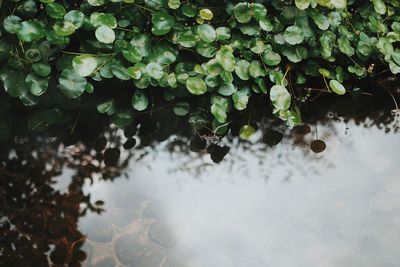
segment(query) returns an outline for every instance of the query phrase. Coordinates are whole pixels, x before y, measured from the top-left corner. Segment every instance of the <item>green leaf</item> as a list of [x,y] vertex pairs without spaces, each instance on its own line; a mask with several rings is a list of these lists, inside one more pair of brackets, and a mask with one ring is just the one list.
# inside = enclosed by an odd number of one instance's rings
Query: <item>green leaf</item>
[[195,95],[199,95],[203,94],[207,92],[207,87],[205,83],[201,78],[197,77],[191,77],[186,80],[186,87],[191,94]]
[[229,40],[231,37],[231,32],[229,28],[225,27],[218,27],[216,30],[216,35],[218,40]]
[[56,3],[49,3],[51,4],[47,4],[45,8],[46,12],[51,18],[56,19],[62,19],[66,13],[66,10],[63,5]]
[[311,0],[295,0],[295,4],[298,9],[303,10],[307,9],[310,6]]
[[281,56],[278,54],[272,51],[267,51],[269,52],[264,53],[262,58],[264,63],[268,65],[269,66],[274,66],[278,65],[281,61]]
[[331,0],[330,3],[337,9],[345,9],[347,6],[347,0]]
[[56,23],[53,27],[55,33],[60,36],[67,36],[72,35],[75,31],[76,29],[73,23],[68,21],[63,21],[65,22],[60,22]]
[[257,54],[261,54],[262,53],[265,51],[266,47],[265,43],[262,40],[258,39],[253,39],[250,45],[250,50],[253,52]]
[[233,72],[235,68],[236,60],[232,52],[232,49],[228,46],[222,46],[220,50],[217,52],[216,57],[217,62],[223,67],[226,71]]
[[323,30],[327,30],[329,27],[330,26],[329,21],[327,17],[321,13],[315,10],[311,10],[309,13],[310,16],[319,29]]
[[304,40],[304,35],[303,31],[300,27],[296,26],[290,26],[285,30],[284,34],[284,38],[286,42],[292,45],[299,44],[303,42]]
[[29,90],[32,95],[39,96],[43,94],[47,91],[48,87],[48,80],[49,79],[38,76],[37,75],[33,73],[30,73],[26,76],[25,81],[26,85],[29,89]]
[[13,34],[17,33],[21,27],[21,25],[22,19],[19,17],[14,15],[10,15],[5,18],[3,22],[3,26],[6,31]]
[[170,31],[175,24],[175,19],[165,11],[158,11],[153,15],[151,20],[153,25],[152,29],[152,33],[155,35],[164,35]]
[[338,38],[338,46],[340,51],[345,54],[349,56],[350,56],[354,55],[355,51],[353,47],[351,46],[350,42],[346,37],[342,36],[343,37]]
[[23,95],[25,95],[28,90],[25,81],[26,74],[22,73],[24,72],[13,70],[11,70],[5,74],[3,79],[3,76],[2,78],[4,90],[12,97],[19,97]]
[[216,39],[216,34],[215,29],[211,26],[207,24],[203,24],[198,26],[197,31],[200,38],[204,41],[210,43],[210,42],[214,42]]
[[247,90],[242,90],[235,92],[232,96],[232,98],[234,103],[234,107],[238,110],[242,110],[246,109],[249,99],[249,95]]
[[235,72],[238,77],[242,80],[248,80],[249,78],[249,72],[250,64],[248,61],[244,60],[239,60],[241,61],[238,61],[235,67]]
[[72,10],[65,14],[64,19],[65,22],[69,22],[73,24],[75,28],[76,29],[77,29],[81,28],[85,20],[85,14],[78,10]]
[[392,58],[395,63],[400,66],[400,49],[396,49],[392,54]]
[[125,59],[132,63],[140,62],[142,59],[142,54],[138,47],[132,46],[128,46],[127,48],[122,51],[122,54]]
[[337,94],[340,95],[344,95],[346,92],[346,90],[343,85],[336,80],[331,80],[329,83],[330,88]]
[[148,106],[148,99],[144,91],[142,90],[136,90],[133,96],[132,97],[131,103],[133,108],[138,111],[142,111],[146,109]]
[[254,127],[250,125],[243,125],[240,130],[239,133],[240,138],[247,140],[249,140],[253,135],[256,131]]
[[119,111],[117,112],[110,118],[112,123],[116,125],[116,126],[120,128],[124,128],[131,124],[133,124],[132,123],[134,119],[134,114],[129,110],[125,110],[123,111]]
[[90,5],[93,6],[101,6],[105,4],[105,0],[87,0]]
[[114,99],[110,99],[98,105],[97,106],[97,111],[102,114],[113,115],[116,111],[116,107]]
[[252,9],[252,13],[254,18],[257,20],[263,19],[265,18],[267,14],[267,10],[263,4],[257,3],[251,3],[250,5]]
[[71,69],[65,69],[61,74],[60,78],[59,79],[59,87],[62,93],[69,98],[77,98],[81,96],[85,91],[86,86],[87,84],[87,80]]
[[46,77],[50,75],[51,71],[51,66],[47,63],[40,62],[32,64],[32,69],[34,73],[42,77]]
[[238,22],[241,23],[249,23],[252,18],[252,13],[249,3],[238,3],[234,8],[234,15]]
[[25,21],[21,23],[21,27],[18,29],[17,33],[20,39],[25,42],[30,42],[43,38],[45,35],[45,29],[38,22],[34,21]]
[[236,92],[237,91],[237,87],[231,83],[227,83],[229,84],[224,84],[219,87],[218,89],[218,93],[224,96],[230,96]]
[[180,0],[168,0],[168,7],[172,9],[177,9],[179,8],[181,4]]
[[154,62],[150,62],[152,63],[147,64],[146,68],[146,72],[153,78],[157,80],[161,79],[162,78],[164,73],[163,70],[163,69],[160,64]]
[[177,102],[173,108],[174,113],[178,116],[184,116],[188,114],[190,110],[190,106],[188,102]]
[[279,110],[286,110],[290,107],[291,101],[291,96],[287,89],[284,86],[280,85],[275,85],[271,88],[270,93],[270,99],[275,108]]
[[110,28],[106,26],[101,26],[97,28],[95,32],[95,37],[96,35],[97,40],[103,43],[108,44],[113,43],[115,39],[115,35],[114,31]]
[[204,8],[200,10],[199,14],[200,18],[204,19],[205,20],[212,20],[213,16],[213,12],[209,9],[208,8]]
[[142,67],[138,65],[136,65],[132,67],[129,67],[127,70],[131,78],[136,79],[134,80],[139,80],[141,78],[142,74]]
[[73,58],[72,63],[72,65],[76,73],[78,74],[82,77],[86,77],[92,74],[97,67],[97,61],[95,57],[90,55],[81,55]]
[[385,4],[384,1],[380,0],[372,0],[374,7],[375,12],[379,14],[384,15],[386,13],[387,9]]
[[115,17],[113,15],[106,13],[93,12],[90,17],[90,21],[93,25],[95,27],[105,26],[111,29],[113,29],[117,27],[117,21]]

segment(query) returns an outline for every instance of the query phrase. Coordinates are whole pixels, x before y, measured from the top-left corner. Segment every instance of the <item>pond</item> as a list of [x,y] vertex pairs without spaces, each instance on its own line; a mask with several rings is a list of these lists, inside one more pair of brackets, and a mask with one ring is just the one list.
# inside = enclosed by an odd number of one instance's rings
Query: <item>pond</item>
[[[400,175],[397,168],[400,151],[399,126],[385,99],[372,107],[370,100],[354,102],[320,101],[305,112],[305,125],[289,130],[273,120],[263,118],[258,121],[258,131],[246,142],[234,135],[212,141],[212,136],[201,138],[173,120],[155,119],[150,126],[140,125],[137,133],[128,134],[109,126],[98,131],[83,122],[75,128],[80,138],[60,139],[60,131],[49,130],[34,134],[20,134],[13,142],[3,145],[0,175],[1,212],[0,223],[0,266],[45,266],[49,265],[90,266],[253,266],[397,266],[400,260]],[[314,153],[309,146],[315,140],[322,140],[326,147],[321,153]],[[101,163],[104,156],[108,164]]]

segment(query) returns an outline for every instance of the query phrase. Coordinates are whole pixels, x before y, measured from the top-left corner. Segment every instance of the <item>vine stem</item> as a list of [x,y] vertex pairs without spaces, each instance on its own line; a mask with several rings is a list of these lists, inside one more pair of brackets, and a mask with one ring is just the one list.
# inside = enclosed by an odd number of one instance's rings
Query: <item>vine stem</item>
[[66,51],[61,51],[61,53],[69,55],[83,55],[98,56],[115,56],[116,54],[116,53],[100,54],[83,53],[78,52]]
[[138,4],[134,3],[132,4],[135,5],[135,6],[147,11],[153,14],[156,12],[148,8]]

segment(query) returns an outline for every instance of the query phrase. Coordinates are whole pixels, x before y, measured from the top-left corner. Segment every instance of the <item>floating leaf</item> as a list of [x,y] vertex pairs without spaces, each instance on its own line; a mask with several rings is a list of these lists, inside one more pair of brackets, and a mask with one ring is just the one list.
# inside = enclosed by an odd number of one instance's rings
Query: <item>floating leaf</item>
[[271,88],[270,93],[270,99],[274,106],[275,107],[280,110],[286,110],[290,107],[291,101],[291,96],[290,94],[284,86],[280,85],[275,85]]
[[124,128],[131,124],[133,122],[134,118],[134,117],[133,113],[129,110],[122,110],[124,111],[119,111],[112,115],[110,119],[113,124],[120,128]]
[[177,102],[173,108],[174,113],[178,116],[184,116],[188,114],[190,110],[190,106],[189,103],[185,102]]
[[85,20],[85,16],[84,13],[78,10],[72,10],[65,14],[64,19],[65,22],[69,22],[73,24],[75,28],[76,29],[77,29],[81,28]]
[[132,97],[132,102],[131,100],[132,106],[133,108],[138,111],[142,111],[146,109],[148,106],[148,99],[144,91],[140,90],[136,90],[133,96]]
[[284,34],[284,38],[286,42],[292,45],[299,44],[303,42],[304,38],[304,34],[301,28],[297,26],[290,26],[285,30]]
[[45,8],[46,12],[51,18],[56,19],[62,19],[66,13],[66,10],[63,5],[54,2],[54,3],[47,4]]
[[97,106],[97,111],[102,114],[113,115],[116,111],[116,107],[114,99],[110,99],[98,105]]
[[30,42],[43,38],[45,35],[45,29],[38,22],[34,21],[25,21],[21,23],[20,27],[17,32],[18,35],[21,40],[25,42]]
[[303,10],[307,9],[310,6],[311,0],[295,0],[295,4],[298,9]]
[[239,137],[240,135],[240,138],[247,140],[251,138],[256,131],[254,127],[250,125],[243,125],[240,130]]
[[346,92],[346,90],[344,86],[336,80],[331,80],[329,83],[330,88],[337,94],[340,95],[344,95]]
[[21,25],[22,19],[19,17],[14,15],[10,15],[5,18],[3,22],[3,26],[6,31],[13,34],[17,33],[21,27]]
[[163,69],[160,64],[154,62],[150,62],[152,63],[147,64],[146,69],[147,74],[148,74],[153,78],[157,80],[158,80],[162,78],[164,73],[163,70]]
[[33,73],[30,73],[26,76],[25,81],[26,85],[29,89],[30,93],[35,96],[39,96],[43,94],[47,91],[48,87],[48,80],[49,79],[38,76],[37,75]]
[[95,37],[96,35],[97,40],[103,43],[108,44],[113,43],[115,39],[115,35],[114,31],[110,28],[106,26],[101,26],[97,28],[95,32]]
[[204,41],[209,43],[215,41],[216,37],[216,33],[214,28],[211,26],[207,24],[203,24],[198,26],[197,31],[200,38]]
[[152,20],[151,20],[153,25],[152,29],[152,33],[156,35],[163,35],[169,32],[175,24],[175,19],[165,11],[159,11],[153,15]]
[[66,96],[70,98],[77,98],[82,95],[85,91],[86,86],[87,84],[87,80],[71,69],[65,69],[61,74],[60,78],[59,79],[59,86],[62,93]]
[[190,93],[195,95],[199,95],[203,94],[207,92],[207,87],[205,83],[201,78],[197,77],[191,77],[186,80],[186,87]]
[[81,55],[73,58],[72,63],[72,65],[76,73],[83,77],[86,77],[92,74],[93,72],[97,67],[97,61],[95,57],[90,55]]
[[63,21],[65,22],[60,22],[56,23],[53,27],[54,31],[57,35],[64,36],[68,36],[74,33],[76,29],[73,23],[68,21]]
[[199,15],[202,19],[207,20],[212,20],[213,16],[213,12],[209,9],[208,8],[204,8],[200,10]]

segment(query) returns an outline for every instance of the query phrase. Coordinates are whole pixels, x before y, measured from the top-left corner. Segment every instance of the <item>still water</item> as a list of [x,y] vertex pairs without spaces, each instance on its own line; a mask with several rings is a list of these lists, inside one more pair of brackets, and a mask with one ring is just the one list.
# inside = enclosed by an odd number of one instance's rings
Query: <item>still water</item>
[[[0,143],[0,266],[14,267],[70,266],[199,267],[308,267],[312,266],[331,267],[396,267],[400,265],[400,174],[398,170],[400,153],[399,123],[390,111],[393,105],[386,97],[381,101],[366,95],[365,100],[338,102],[327,99],[302,110],[306,126],[291,130],[273,118],[265,118],[266,111],[240,114],[236,117],[229,134],[221,140],[193,130],[185,118],[177,118],[166,109],[156,113],[138,115],[136,124],[124,131],[113,128],[91,113],[79,112],[79,118],[72,129],[62,125],[54,125],[39,133],[24,132],[19,126],[10,142]],[[260,130],[247,142],[236,137],[241,124],[250,122]],[[326,142],[326,149],[320,153],[311,152],[310,145],[316,139]],[[23,112],[21,118],[12,121],[25,124]],[[201,140],[198,133],[208,140]]]
[[[314,138],[312,132],[296,141],[296,137],[284,139],[278,146],[271,148],[257,142],[258,137],[254,137],[253,143],[248,145],[232,140],[231,151],[219,165],[214,164],[207,154],[202,155],[177,149],[172,153],[170,145],[173,138],[158,144],[138,161],[131,159],[123,177],[112,181],[100,180],[85,184],[83,190],[93,198],[105,201],[105,211],[101,215],[90,213],[79,220],[79,230],[88,237],[83,247],[87,255],[86,266],[299,266],[400,266],[400,175],[398,171],[398,161],[400,154],[400,140],[398,134],[387,133],[375,127],[369,128],[350,122],[346,124],[339,121],[328,125],[317,125],[320,138],[326,142],[327,148],[323,153],[313,154],[306,145]],[[68,170],[59,179],[59,186],[68,179]]]

